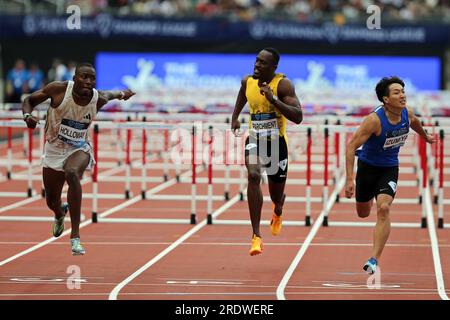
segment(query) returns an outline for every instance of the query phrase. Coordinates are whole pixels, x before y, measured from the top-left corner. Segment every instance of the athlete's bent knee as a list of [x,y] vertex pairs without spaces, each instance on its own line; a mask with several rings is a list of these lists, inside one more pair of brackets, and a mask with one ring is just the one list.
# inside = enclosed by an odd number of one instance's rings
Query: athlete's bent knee
[[75,168],[67,168],[65,171],[65,177],[68,183],[75,182],[79,181],[80,179],[78,172]]
[[261,180],[261,174],[259,172],[255,171],[249,171],[248,174],[248,180],[249,184],[260,184]]
[[47,197],[46,198],[46,203],[49,209],[53,210],[54,211],[59,209],[60,200]]
[[390,208],[390,204],[386,203],[383,203],[378,206],[378,217],[381,219],[388,219],[389,217]]
[[360,218],[365,218],[369,216],[370,214],[370,208],[369,210],[365,209],[357,209],[357,213]]

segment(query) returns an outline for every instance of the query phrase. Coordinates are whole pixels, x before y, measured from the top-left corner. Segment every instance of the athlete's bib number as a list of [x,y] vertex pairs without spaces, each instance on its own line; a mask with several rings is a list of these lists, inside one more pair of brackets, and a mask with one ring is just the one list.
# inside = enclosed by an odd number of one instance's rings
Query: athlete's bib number
[[86,139],[87,131],[90,123],[83,123],[72,120],[62,119],[58,134],[58,138],[64,142],[72,146],[81,146],[85,143]]
[[259,114],[251,114],[252,123],[251,128],[258,136],[262,137],[266,136],[279,135],[279,129],[275,113],[263,113]]
[[398,147],[402,147],[405,143],[406,139],[407,141],[408,134],[404,134],[399,136],[394,137],[386,138],[383,148],[386,149]]

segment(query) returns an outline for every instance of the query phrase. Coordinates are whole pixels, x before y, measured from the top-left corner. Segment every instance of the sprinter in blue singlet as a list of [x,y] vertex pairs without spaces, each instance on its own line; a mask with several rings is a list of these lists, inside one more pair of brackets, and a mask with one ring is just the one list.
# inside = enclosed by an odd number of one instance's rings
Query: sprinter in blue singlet
[[[377,208],[377,221],[374,231],[372,257],[364,264],[363,269],[370,274],[375,273],[383,250],[390,233],[390,207],[396,194],[399,167],[398,155],[400,147],[404,145],[410,128],[416,132],[429,143],[434,143],[434,137],[425,132],[418,118],[414,115],[413,111],[406,106],[406,97],[404,89],[404,82],[399,78],[395,76],[382,78],[376,86],[375,90],[379,101],[383,103],[365,118],[354,134],[347,147],[346,154],[346,180],[345,194],[348,199],[355,193],[356,199],[356,208],[359,217],[364,218],[369,216],[373,202],[373,198],[376,198]],[[358,157],[356,180],[356,188],[354,181],[354,167],[355,153]]]

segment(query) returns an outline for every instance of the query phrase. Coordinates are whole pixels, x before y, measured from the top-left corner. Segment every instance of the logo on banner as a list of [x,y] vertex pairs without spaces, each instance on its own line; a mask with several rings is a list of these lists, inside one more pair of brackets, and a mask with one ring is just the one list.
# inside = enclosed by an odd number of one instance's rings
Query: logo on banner
[[265,29],[265,25],[263,23],[255,22],[256,23],[251,23],[249,27],[249,32],[252,38],[253,37],[255,39],[261,39],[265,37],[266,33]]
[[372,14],[367,18],[366,23],[366,25],[369,30],[380,29],[381,29],[381,9],[379,6],[375,5],[369,5],[367,8],[366,13],[368,14]]
[[26,34],[30,36],[34,35],[37,31],[38,27],[38,23],[36,18],[32,15],[26,15],[23,21],[23,30],[25,33]]
[[337,26],[333,23],[328,23],[322,27],[322,29],[324,37],[325,38],[331,43],[333,44],[338,42],[340,37],[340,27]]
[[67,7],[66,13],[71,15],[67,18],[66,23],[66,25],[69,30],[77,30],[81,29],[81,10],[79,6],[75,5],[71,5]]
[[101,36],[101,37],[105,38],[107,37],[111,34],[113,22],[113,18],[108,14],[100,14],[95,17],[96,26],[97,30]]

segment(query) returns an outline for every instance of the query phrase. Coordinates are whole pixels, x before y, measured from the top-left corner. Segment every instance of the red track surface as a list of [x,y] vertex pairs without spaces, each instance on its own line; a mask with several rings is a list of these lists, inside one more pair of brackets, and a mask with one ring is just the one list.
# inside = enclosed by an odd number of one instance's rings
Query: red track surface
[[[221,225],[203,225],[202,221],[206,218],[206,201],[198,201],[197,225],[181,224],[161,224],[85,223],[81,230],[81,236],[87,255],[73,257],[70,252],[69,235],[65,233],[61,237],[4,264],[5,260],[51,238],[51,222],[0,222],[0,299],[108,299],[116,286],[154,258],[160,255],[151,265],[131,279],[118,292],[117,299],[178,299],[213,299],[254,300],[277,299],[277,289],[300,249],[314,228],[285,226],[278,237],[273,237],[267,225],[262,227],[264,250],[262,255],[252,257],[248,255],[251,235],[251,226]],[[284,293],[286,299],[441,299],[438,292],[430,238],[428,229],[405,229],[393,228],[381,261],[381,288],[371,289],[366,286],[368,277],[362,270],[362,265],[371,254],[373,228],[361,227],[326,227],[320,226],[300,261],[287,281]],[[110,217],[169,218],[190,219],[190,201],[140,200],[113,213]],[[43,199],[37,196],[34,200],[10,210],[0,211],[0,216],[52,216]],[[450,283],[450,229],[441,229],[437,232],[444,285]],[[391,215],[393,222],[420,222],[422,206],[394,203]],[[353,204],[336,203],[330,213],[330,221],[358,221]],[[218,219],[248,219],[247,203],[238,201],[218,217]],[[285,220],[304,220],[304,203],[285,203]],[[68,289],[68,268],[74,265],[80,268],[82,281],[79,289]],[[0,191],[26,191],[26,181],[6,181],[0,181]],[[124,183],[103,182],[99,182],[100,193],[124,193]],[[190,184],[175,184],[157,194],[190,194]],[[122,204],[127,200],[101,200],[99,202],[99,214]],[[289,178],[286,192],[288,196],[305,196],[305,186],[289,185]],[[419,188],[400,187],[398,197],[417,197]],[[0,198],[0,209],[27,198]],[[91,210],[91,199],[84,199],[82,211],[89,221]],[[264,203],[263,220],[271,219],[271,203]],[[322,204],[312,204],[313,222],[318,218]],[[140,183],[132,183],[133,196],[140,196]],[[198,186],[198,194],[207,195],[206,185]],[[215,186],[214,194],[223,195],[223,186]],[[313,187],[313,196],[321,196],[321,187]],[[226,201],[214,201],[214,210],[220,208]],[[304,173],[291,173],[290,178],[304,178]],[[85,193],[91,192],[91,184],[87,183],[83,188]],[[184,242],[177,244],[177,240],[190,231]],[[404,174],[399,179],[415,179],[412,175]],[[366,221],[375,221],[375,209]],[[40,181],[34,181],[35,190],[40,191]],[[237,186],[232,186],[231,197],[237,194]],[[3,158],[7,152],[2,144],[0,153]],[[264,194],[268,196],[267,185],[263,185]],[[312,178],[321,178],[322,174],[314,174]],[[160,183],[149,183],[150,189]],[[198,175],[206,178],[206,170]],[[14,168],[17,173],[25,168]],[[133,175],[140,175],[140,170],[136,170]],[[223,176],[220,171],[214,176]],[[114,175],[124,175],[122,171]],[[15,153],[21,149],[16,146]]]

